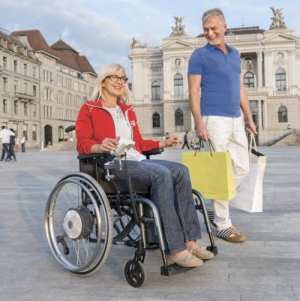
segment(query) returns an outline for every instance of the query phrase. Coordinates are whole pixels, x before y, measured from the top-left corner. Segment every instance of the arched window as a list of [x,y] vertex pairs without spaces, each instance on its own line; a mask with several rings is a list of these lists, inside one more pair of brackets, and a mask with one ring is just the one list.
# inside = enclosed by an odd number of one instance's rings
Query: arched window
[[183,113],[181,109],[177,109],[175,113],[175,126],[183,126],[184,122]]
[[160,128],[160,114],[156,112],[152,115],[152,120],[153,128]]
[[288,122],[288,112],[286,107],[284,106],[280,106],[278,110],[278,122],[280,123],[284,123]]
[[254,74],[250,72],[246,72],[248,73],[245,73],[244,78],[244,83],[245,87],[252,87],[256,86],[254,84]]
[[152,84],[151,88],[152,90],[152,100],[159,100],[160,98],[160,85],[158,81],[154,81]]
[[180,74],[176,74],[174,78],[174,94],[177,95],[183,95],[183,76]]
[[284,69],[280,68],[276,71],[276,85],[277,91],[286,91],[286,74]]

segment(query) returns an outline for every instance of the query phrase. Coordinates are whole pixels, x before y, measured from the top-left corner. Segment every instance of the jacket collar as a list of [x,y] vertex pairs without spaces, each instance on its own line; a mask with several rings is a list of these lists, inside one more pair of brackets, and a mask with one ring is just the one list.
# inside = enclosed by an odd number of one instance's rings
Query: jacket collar
[[[103,108],[102,101],[101,103],[100,99],[96,101],[87,101],[86,105],[94,107]],[[117,102],[118,106],[119,105],[123,112],[124,112],[132,108],[132,105],[127,105],[122,102],[119,99]]]

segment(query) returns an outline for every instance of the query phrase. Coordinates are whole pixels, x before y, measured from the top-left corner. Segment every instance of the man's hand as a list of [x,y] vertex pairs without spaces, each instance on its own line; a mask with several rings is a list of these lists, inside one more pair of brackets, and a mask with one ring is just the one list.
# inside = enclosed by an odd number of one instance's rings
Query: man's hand
[[207,129],[205,125],[203,124],[199,124],[195,126],[197,127],[196,128],[197,136],[203,140],[206,141],[209,139],[209,134]]
[[246,129],[248,133],[257,134],[256,126],[253,121],[254,120],[247,121],[247,120],[245,121],[246,125]]

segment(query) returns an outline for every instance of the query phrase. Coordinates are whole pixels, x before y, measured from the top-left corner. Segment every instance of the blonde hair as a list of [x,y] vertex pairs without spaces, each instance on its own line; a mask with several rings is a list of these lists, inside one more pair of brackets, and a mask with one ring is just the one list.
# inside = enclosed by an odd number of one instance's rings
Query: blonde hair
[[[97,79],[97,86],[96,86],[92,95],[92,99],[93,101],[97,101],[101,98],[105,100],[105,96],[104,96],[102,84],[105,79],[110,75],[114,75],[118,73],[123,71],[126,77],[127,77],[127,73],[124,67],[118,64],[111,64],[106,66],[105,66],[100,69]],[[126,104],[130,102],[131,98],[131,94],[127,84],[126,82],[124,92],[121,96],[119,100]]]

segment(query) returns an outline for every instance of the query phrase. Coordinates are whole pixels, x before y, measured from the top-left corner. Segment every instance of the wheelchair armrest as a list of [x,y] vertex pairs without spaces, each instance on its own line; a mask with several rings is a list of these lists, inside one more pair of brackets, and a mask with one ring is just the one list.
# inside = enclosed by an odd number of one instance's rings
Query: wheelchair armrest
[[65,132],[68,133],[74,130],[75,130],[75,125],[72,125],[68,126],[66,129],[65,127]]
[[143,152],[143,156],[144,154],[148,160],[149,159],[151,155],[157,155],[162,153],[163,151],[164,153],[164,149],[162,148],[156,148],[158,149],[154,149],[149,151]]
[[109,151],[107,152],[100,153],[88,154],[79,154],[77,157],[77,159],[82,160],[88,159],[103,158],[108,158],[112,157]]

